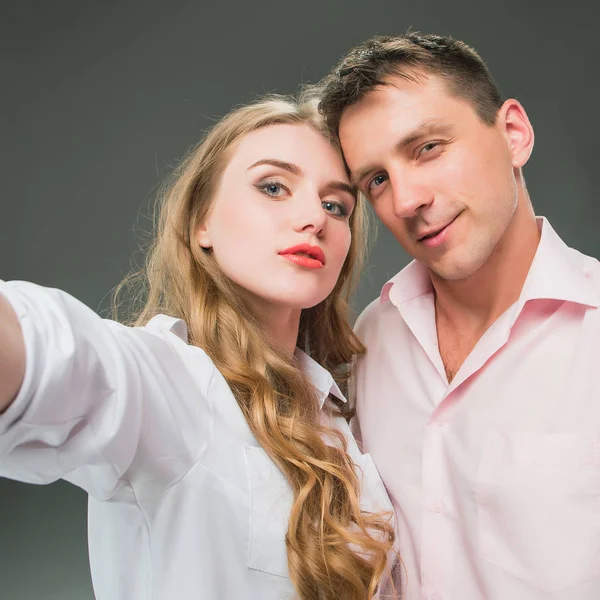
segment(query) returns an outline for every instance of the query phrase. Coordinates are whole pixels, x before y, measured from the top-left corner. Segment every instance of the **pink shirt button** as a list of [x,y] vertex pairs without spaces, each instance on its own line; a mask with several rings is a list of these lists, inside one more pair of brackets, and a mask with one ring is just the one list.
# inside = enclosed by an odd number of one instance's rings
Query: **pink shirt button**
[[432,505],[432,511],[437,514],[439,514],[443,512],[445,507],[443,502],[439,500],[435,501]]

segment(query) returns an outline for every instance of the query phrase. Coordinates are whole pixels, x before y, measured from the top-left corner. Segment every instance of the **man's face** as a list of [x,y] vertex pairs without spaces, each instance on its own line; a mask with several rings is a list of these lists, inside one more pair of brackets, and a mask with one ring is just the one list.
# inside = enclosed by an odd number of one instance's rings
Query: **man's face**
[[395,76],[388,79],[387,84],[370,92],[361,100],[343,111],[339,133],[345,157],[354,181],[369,200],[378,216],[408,253],[444,279],[457,280],[469,277],[487,261],[510,224],[518,204],[518,191],[515,176],[518,161],[503,106],[495,125],[489,126],[480,119],[471,104],[450,94],[443,81],[436,76],[424,77],[418,84]]

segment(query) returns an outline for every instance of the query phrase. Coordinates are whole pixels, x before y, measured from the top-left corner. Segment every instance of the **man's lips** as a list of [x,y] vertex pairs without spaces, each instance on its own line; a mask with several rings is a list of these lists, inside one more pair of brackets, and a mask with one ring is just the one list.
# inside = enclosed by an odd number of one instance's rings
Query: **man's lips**
[[443,226],[434,229],[430,229],[425,232],[419,232],[417,240],[420,242],[434,237],[438,235],[445,229],[455,221],[458,215]]
[[319,266],[325,266],[325,256],[322,250],[317,246],[312,246],[309,244],[301,244],[286,249],[279,252],[279,254],[294,261],[295,262],[304,266],[318,266],[312,263],[319,263]]
[[417,239],[418,242],[430,248],[436,248],[444,243],[449,235],[449,231],[459,215],[457,215],[448,223],[440,228],[440,227],[426,231],[422,231]]

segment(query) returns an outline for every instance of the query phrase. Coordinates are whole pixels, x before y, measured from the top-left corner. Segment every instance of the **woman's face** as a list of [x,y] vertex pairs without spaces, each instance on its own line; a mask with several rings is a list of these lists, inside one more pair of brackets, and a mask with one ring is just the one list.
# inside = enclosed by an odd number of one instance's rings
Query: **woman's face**
[[339,152],[308,124],[279,124],[264,127],[242,137],[234,149],[230,160],[220,177],[220,183],[207,218],[197,231],[197,241],[203,248],[211,248],[217,262],[224,273],[247,293],[247,297],[260,314],[269,315],[271,310],[309,308],[323,301],[334,288],[350,246],[351,238],[349,218],[356,202]]

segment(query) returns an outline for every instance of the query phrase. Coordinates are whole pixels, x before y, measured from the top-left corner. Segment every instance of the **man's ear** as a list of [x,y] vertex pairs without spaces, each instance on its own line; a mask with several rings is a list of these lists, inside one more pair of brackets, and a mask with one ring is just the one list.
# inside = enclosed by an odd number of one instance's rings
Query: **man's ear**
[[529,158],[532,152],[534,144],[534,131],[526,112],[522,105],[516,99],[510,99],[505,101],[498,114],[499,124],[503,129],[508,141],[513,165],[516,169],[525,165]]

